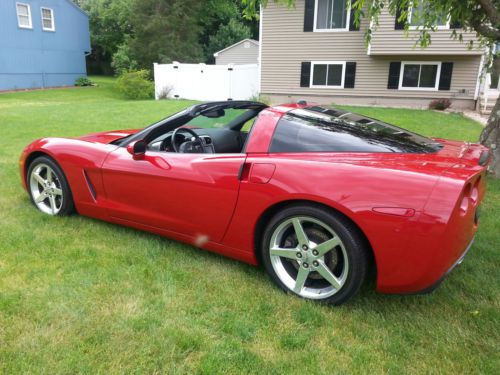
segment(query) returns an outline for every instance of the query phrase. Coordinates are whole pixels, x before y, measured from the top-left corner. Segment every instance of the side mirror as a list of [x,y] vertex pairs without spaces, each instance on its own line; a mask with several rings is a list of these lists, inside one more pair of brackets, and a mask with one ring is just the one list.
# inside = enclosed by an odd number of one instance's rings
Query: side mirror
[[131,155],[132,155],[134,160],[142,160],[144,157],[146,150],[146,142],[143,140],[140,140],[132,142],[126,146],[127,150]]

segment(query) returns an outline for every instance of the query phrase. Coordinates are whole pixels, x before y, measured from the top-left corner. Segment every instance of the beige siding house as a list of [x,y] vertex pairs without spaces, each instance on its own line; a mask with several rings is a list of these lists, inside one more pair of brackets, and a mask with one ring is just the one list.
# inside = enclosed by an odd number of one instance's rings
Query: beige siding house
[[450,98],[455,108],[474,108],[478,93],[478,80],[485,50],[480,48],[468,49],[467,41],[476,39],[473,33],[464,33],[464,43],[450,38],[452,29],[461,27],[445,17],[432,36],[432,44],[426,50],[414,45],[419,32],[413,29],[418,26],[418,10],[411,12],[409,17],[410,29],[409,36],[405,37],[404,25],[399,22],[384,9],[377,28],[372,29],[372,40],[369,46],[365,46],[364,35],[370,25],[368,20],[363,19],[359,27],[355,26],[347,5],[347,0],[297,0],[294,10],[269,2],[261,14],[260,81],[262,95],[271,96],[276,102],[303,99],[326,103],[374,104],[397,106],[427,106],[430,100],[437,98]]
[[215,53],[214,54],[216,65],[220,65],[233,64],[237,65],[242,64],[258,64],[259,48],[259,42],[252,39],[244,39],[222,50]]

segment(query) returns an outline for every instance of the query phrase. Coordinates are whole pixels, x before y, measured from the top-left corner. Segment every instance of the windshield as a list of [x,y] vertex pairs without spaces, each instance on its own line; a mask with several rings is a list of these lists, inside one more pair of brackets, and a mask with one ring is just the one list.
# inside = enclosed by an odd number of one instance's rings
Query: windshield
[[203,115],[200,115],[194,118],[187,122],[184,126],[188,127],[201,128],[221,128],[229,124],[234,120],[249,110],[245,109],[236,109],[230,108],[224,110],[219,117],[207,117]]

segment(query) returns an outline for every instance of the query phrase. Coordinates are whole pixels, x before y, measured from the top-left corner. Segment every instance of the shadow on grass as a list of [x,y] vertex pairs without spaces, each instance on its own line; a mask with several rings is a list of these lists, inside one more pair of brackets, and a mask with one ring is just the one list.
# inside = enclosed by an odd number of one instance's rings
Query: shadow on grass
[[[345,304],[337,307],[316,302],[312,304],[328,309],[340,309],[344,311],[362,315],[368,309],[373,313],[384,313],[387,319],[401,317],[401,309],[411,314],[418,313],[424,316],[431,316],[435,310],[427,308],[432,305],[438,303],[442,309],[444,303],[449,303],[452,308],[452,301],[460,296],[458,292],[447,288],[446,293],[442,290],[442,286],[432,293],[420,295],[397,295],[383,294],[376,292],[376,275],[373,271],[367,279],[358,294]],[[238,272],[249,278],[251,283],[265,283],[279,294],[286,295],[272,283],[261,266],[256,267],[204,249],[198,248],[190,244],[176,241],[153,233],[132,228],[83,216],[74,215],[85,222],[99,223],[100,226],[106,227],[116,232],[131,236],[137,239],[148,241],[152,239],[161,243],[162,251],[182,254],[201,266],[206,262],[216,264],[225,270],[230,269],[230,272]],[[286,297],[302,303],[311,303],[290,293],[289,293]],[[454,283],[446,279],[443,283]],[[460,273],[460,268],[454,271]],[[263,295],[263,300],[267,297]]]

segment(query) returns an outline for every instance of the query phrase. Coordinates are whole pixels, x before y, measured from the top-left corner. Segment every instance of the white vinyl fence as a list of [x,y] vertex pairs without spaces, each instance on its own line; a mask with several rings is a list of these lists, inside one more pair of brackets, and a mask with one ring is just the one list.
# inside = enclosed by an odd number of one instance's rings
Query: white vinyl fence
[[258,94],[258,64],[233,65],[182,64],[175,62],[171,64],[154,64],[155,94],[156,99],[165,98],[179,98],[206,101],[233,100],[246,100],[253,96]]

